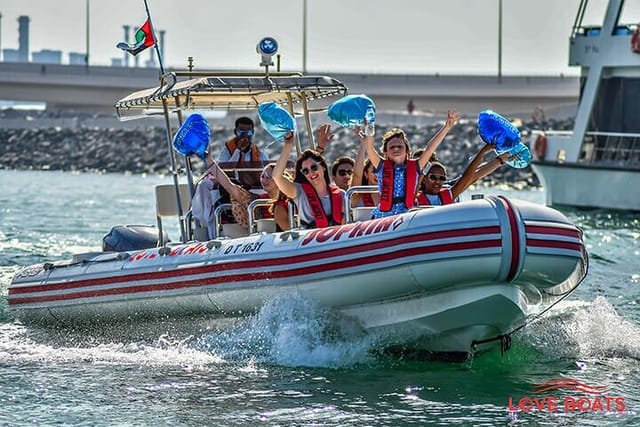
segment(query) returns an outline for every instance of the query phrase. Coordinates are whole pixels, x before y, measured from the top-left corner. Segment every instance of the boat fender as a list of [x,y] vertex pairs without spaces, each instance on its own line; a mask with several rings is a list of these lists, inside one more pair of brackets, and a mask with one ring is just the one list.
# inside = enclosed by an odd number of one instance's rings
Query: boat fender
[[534,152],[538,160],[544,160],[546,155],[547,147],[547,138],[545,134],[544,133],[540,133],[537,137],[534,144]]
[[631,38],[631,48],[632,52],[636,53],[640,53],[640,28],[636,28]]

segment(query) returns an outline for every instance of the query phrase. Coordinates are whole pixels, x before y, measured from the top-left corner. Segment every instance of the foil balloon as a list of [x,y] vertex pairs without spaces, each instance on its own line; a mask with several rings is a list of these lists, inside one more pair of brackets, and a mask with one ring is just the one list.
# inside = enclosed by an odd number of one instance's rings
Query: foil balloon
[[365,95],[361,94],[359,95],[348,95],[336,101],[329,106],[327,113],[330,119],[334,122],[344,127],[352,128],[363,125],[363,119],[369,108],[370,112],[372,107],[375,114],[375,104],[373,100]]
[[510,166],[517,169],[521,169],[527,167],[531,162],[532,158],[531,153],[528,147],[524,143],[520,143],[509,151],[509,157],[506,162]]
[[176,133],[173,140],[173,146],[174,150],[186,156],[190,156],[197,153],[202,159],[205,159],[210,137],[210,128],[205,118],[201,114],[193,113],[185,120]]
[[501,115],[490,110],[484,110],[479,113],[477,125],[478,132],[481,138],[485,143],[493,145],[498,153],[504,153],[516,147],[521,141],[521,136],[519,130],[514,125]]
[[273,101],[261,103],[258,108],[258,114],[264,128],[276,141],[280,142],[284,141],[286,135],[290,132],[296,130],[295,120],[288,111]]

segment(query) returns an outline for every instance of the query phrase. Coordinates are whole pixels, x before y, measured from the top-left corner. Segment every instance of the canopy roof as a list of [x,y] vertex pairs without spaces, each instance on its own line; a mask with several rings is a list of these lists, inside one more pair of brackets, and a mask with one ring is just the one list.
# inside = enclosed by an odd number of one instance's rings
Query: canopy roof
[[163,109],[163,101],[167,101],[168,111],[185,110],[237,110],[256,109],[263,102],[273,101],[279,104],[292,105],[302,103],[306,109],[306,102],[337,96],[346,96],[347,89],[341,82],[331,77],[321,76],[280,75],[274,76],[207,76],[178,81],[176,75],[172,73],[164,76],[164,82],[161,86],[135,92],[118,101],[115,105],[118,115],[121,119],[134,118],[161,113]]

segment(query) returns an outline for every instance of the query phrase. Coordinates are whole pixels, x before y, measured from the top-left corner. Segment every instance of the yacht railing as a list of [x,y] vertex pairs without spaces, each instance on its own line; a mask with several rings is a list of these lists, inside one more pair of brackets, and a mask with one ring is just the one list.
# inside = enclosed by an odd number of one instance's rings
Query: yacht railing
[[584,150],[584,161],[596,163],[605,163],[626,164],[640,165],[640,133],[629,133],[607,132],[592,131],[586,133],[583,146]]

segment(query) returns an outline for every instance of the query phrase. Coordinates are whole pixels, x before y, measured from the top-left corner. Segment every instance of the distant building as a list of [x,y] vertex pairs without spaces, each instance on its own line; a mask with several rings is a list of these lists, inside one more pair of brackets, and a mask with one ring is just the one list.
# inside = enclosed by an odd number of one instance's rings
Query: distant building
[[19,29],[19,48],[18,46],[19,57],[18,62],[29,62],[29,27],[30,17],[22,15],[18,17]]
[[111,66],[114,67],[122,67],[123,65],[123,60],[120,58],[111,58]]
[[20,58],[20,54],[19,50],[15,49],[4,49],[3,52],[3,61],[6,62],[21,62]]
[[86,65],[86,55],[85,53],[75,52],[69,52],[69,64],[72,65]]
[[51,64],[61,64],[62,60],[62,51],[58,50],[52,50],[44,49],[37,52],[32,52],[32,62],[36,63]]

